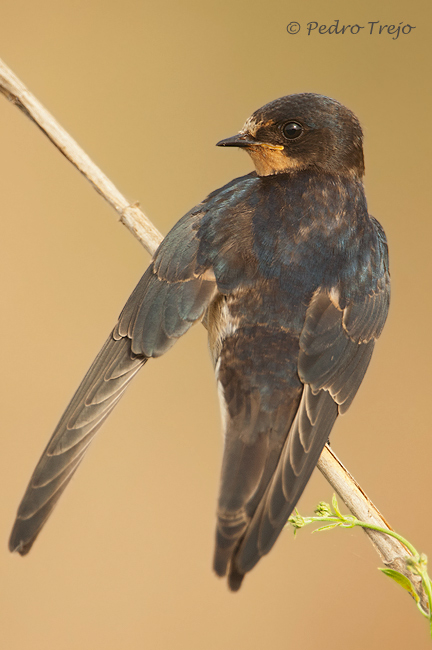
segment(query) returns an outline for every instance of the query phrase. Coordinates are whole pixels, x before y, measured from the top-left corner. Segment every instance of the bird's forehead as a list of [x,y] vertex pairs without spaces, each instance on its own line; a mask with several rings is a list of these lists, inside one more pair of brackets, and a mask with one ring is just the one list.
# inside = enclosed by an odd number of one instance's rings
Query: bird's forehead
[[264,127],[269,127],[275,124],[275,120],[271,118],[272,119],[263,119],[254,114],[248,118],[245,123],[240,132],[241,133],[246,133],[255,136],[258,130]]

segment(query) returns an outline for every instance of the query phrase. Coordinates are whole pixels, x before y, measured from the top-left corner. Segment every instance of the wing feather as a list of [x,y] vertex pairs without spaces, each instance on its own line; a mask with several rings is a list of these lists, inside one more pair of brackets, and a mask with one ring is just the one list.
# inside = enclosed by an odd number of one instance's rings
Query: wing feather
[[153,262],[146,271],[123,309],[116,326],[90,368],[63,415],[33,474],[20,506],[10,540],[9,548],[23,554],[28,552],[59,498],[79,465],[96,433],[123,394],[132,379],[149,358],[161,355],[204,314],[217,289],[207,269],[198,270],[197,261],[198,242],[195,237],[195,227],[199,212],[187,216],[170,233],[157,251]]
[[[229,588],[236,590],[240,587],[244,574],[253,568],[260,558],[271,549],[302,493],[318,461],[338,414],[346,411],[353,399],[363,378],[372,354],[375,338],[381,331],[388,307],[388,282],[382,291],[358,300],[359,306],[350,304],[345,310],[334,304],[334,296],[326,291],[317,291],[307,311],[304,325],[298,341],[297,371],[303,387],[299,397],[293,400],[294,416],[286,419],[286,426],[277,457],[272,456],[270,468],[268,451],[260,455],[260,480],[255,476],[259,499],[254,502],[249,495],[240,495],[246,502],[236,504],[238,513],[243,512],[242,528],[238,524],[228,546],[225,542],[222,562],[216,567],[219,572],[228,571]],[[240,398],[232,393],[231,402],[238,405]],[[233,383],[232,392],[237,393],[238,387]],[[219,562],[217,549],[215,565]],[[265,485],[262,477],[266,477]]]

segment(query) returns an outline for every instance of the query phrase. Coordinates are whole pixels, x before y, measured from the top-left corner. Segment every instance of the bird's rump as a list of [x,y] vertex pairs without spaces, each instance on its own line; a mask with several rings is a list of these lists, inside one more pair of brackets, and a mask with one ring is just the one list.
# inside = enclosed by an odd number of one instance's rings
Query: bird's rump
[[295,360],[298,355],[298,338],[289,333],[259,327],[241,328],[223,341],[216,369],[222,410],[225,414],[225,438],[220,491],[218,505],[218,518],[214,567],[219,576],[225,574],[239,540],[243,535],[274,472],[291,423],[295,415],[301,395],[302,386],[296,371]]

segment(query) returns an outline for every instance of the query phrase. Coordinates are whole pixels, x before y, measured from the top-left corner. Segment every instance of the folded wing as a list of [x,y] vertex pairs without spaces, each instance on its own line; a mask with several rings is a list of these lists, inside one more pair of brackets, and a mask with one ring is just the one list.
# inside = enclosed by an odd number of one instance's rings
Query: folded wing
[[[285,375],[267,388],[274,392],[278,386],[284,388],[284,397],[276,400],[271,411],[268,402],[264,404],[267,421],[267,433],[260,427],[247,437],[238,434],[242,430],[251,431],[247,419],[252,408],[242,410],[245,423],[241,423],[235,413],[239,398],[227,388],[222,392],[226,405],[226,438],[216,540],[215,569],[219,575],[229,574],[229,586],[234,590],[239,588],[245,573],[252,569],[261,557],[271,549],[302,493],[326,443],[338,413],[344,413],[352,402],[369,364],[376,337],[380,334],[388,311],[389,285],[387,275],[376,292],[349,303],[345,309],[340,309],[328,291],[317,291],[307,311],[305,323],[296,347],[293,342],[291,361],[297,365],[295,369],[286,361]],[[266,362],[271,367],[282,359],[279,346],[279,353],[275,350],[273,358]],[[228,498],[229,490],[238,495],[235,500]],[[255,403],[255,410],[259,413],[263,406]],[[268,344],[266,354],[273,354]],[[241,485],[249,486],[242,491]]]
[[208,270],[197,270],[197,256],[198,244],[195,238],[195,223],[201,215],[197,212],[188,214],[173,228],[156,253],[154,259],[129,299],[115,327],[84,378],[62,417],[33,474],[20,506],[9,542],[10,549],[23,555],[27,553],[84,456],[96,433],[123,394],[131,380],[150,357],[158,357],[166,351],[197,321],[201,319],[216,290],[216,284]]

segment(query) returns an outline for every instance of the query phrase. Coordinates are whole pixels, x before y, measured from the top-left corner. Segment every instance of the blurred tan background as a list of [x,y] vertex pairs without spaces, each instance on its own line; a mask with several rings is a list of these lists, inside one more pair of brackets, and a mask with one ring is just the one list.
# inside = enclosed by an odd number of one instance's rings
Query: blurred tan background
[[[362,531],[335,531],[315,536],[306,528],[295,540],[288,530],[234,596],[212,573],[214,515],[222,447],[216,391],[203,327],[195,327],[168,355],[147,365],[111,416],[28,557],[10,556],[6,545],[15,512],[35,464],[63,410],[150,258],[121,224],[115,214],[30,121],[1,96],[0,107],[1,267],[2,322],[0,508],[0,646],[8,650],[233,649],[291,648],[316,649],[428,648],[427,626],[408,595],[378,572],[379,560]],[[251,112],[271,99],[294,92],[313,91],[336,97],[357,113],[365,129],[366,187],[371,212],[384,224],[390,244],[393,294],[390,316],[364,383],[349,413],[338,422],[331,439],[336,451],[395,528],[432,557],[430,404],[432,399],[431,282],[431,10],[425,1],[345,3],[228,0],[212,3],[167,0],[158,7],[149,0],[1,1],[1,56],[131,200],[138,201],[162,233],[209,192],[252,168],[244,152],[214,148],[215,142],[238,131]],[[308,20],[330,25],[337,18],[341,24],[408,24],[417,28],[395,40],[387,34],[306,35]],[[333,492],[317,471],[300,502],[300,512],[309,515],[320,500],[330,500]],[[302,25],[299,35],[288,35],[285,26],[295,20]]]

